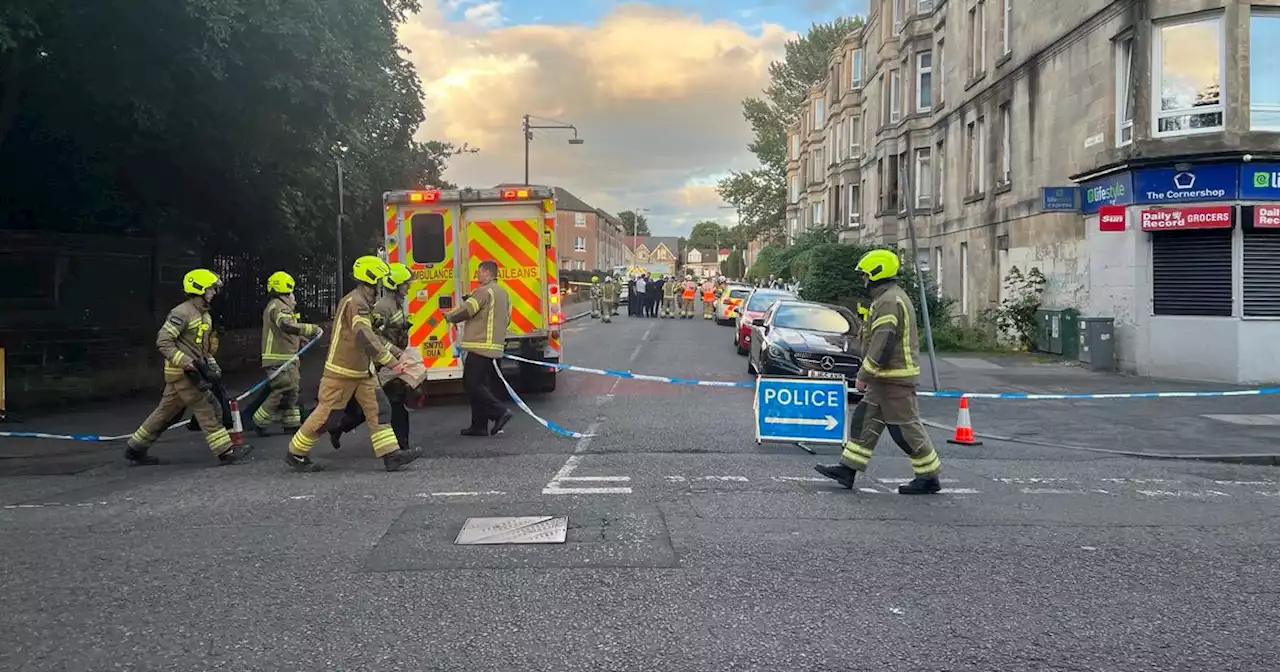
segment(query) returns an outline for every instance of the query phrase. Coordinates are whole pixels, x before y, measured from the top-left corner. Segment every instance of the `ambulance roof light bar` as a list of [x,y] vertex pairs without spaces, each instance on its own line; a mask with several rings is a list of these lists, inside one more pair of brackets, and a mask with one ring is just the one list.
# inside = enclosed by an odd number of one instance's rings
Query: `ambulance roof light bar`
[[553,198],[554,194],[553,188],[538,186],[506,186],[490,189],[451,189],[447,190],[433,189],[390,191],[383,194],[384,203],[407,204],[428,204],[440,202],[503,201],[529,201]]

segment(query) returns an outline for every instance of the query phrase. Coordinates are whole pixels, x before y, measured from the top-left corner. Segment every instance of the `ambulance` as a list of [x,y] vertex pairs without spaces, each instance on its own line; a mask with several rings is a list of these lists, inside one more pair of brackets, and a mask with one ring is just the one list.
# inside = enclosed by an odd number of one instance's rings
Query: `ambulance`
[[[506,289],[511,301],[511,317],[506,337],[506,353],[553,364],[561,361],[563,316],[555,244],[555,202],[553,188],[536,186],[449,190],[429,189],[384,192],[383,198],[385,219],[385,248],[387,261],[405,263],[414,273],[407,299],[410,324],[410,345],[420,350],[428,370],[429,386],[462,378],[458,326],[449,324],[443,317],[476,289],[475,273],[480,263],[489,259],[498,263],[500,284]],[[549,392],[556,388],[556,368],[521,363],[517,364],[525,390]]]

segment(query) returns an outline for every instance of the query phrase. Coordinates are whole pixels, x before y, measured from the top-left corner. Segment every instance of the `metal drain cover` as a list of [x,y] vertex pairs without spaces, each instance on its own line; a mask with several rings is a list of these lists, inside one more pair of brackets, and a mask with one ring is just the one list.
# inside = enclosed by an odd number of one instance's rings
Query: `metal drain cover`
[[467,519],[463,525],[455,540],[455,545],[553,544],[565,543],[567,535],[568,517],[528,516],[526,517],[480,517]]

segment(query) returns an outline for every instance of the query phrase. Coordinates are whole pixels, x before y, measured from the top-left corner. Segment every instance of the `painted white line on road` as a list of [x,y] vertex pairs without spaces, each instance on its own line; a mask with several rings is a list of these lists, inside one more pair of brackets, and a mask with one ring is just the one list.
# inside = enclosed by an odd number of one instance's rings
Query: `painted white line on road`
[[606,482],[629,482],[632,478],[624,476],[564,476],[557,479],[559,481]]
[[315,495],[300,495],[298,496],[292,496],[288,499],[295,500],[307,500],[314,499]]
[[1181,480],[1161,479],[1120,478],[1102,478],[1098,479],[1105,482],[1116,483],[1141,484],[1178,484],[1183,482]]
[[968,488],[947,488],[942,490],[942,494],[980,494],[979,490]]
[[633,490],[629,487],[605,488],[565,488],[549,486],[542,491],[544,495],[576,495],[599,494],[631,494]]
[[816,482],[823,483],[831,480],[823,477],[790,477],[785,476],[781,477],[772,477],[772,480],[779,482]]
[[1074,483],[1074,479],[1062,478],[995,478],[994,480],[1005,484],[1026,485],[1057,483]]
[[1211,490],[1203,491],[1180,491],[1158,490],[1137,490],[1139,494],[1151,497],[1197,498],[1214,497],[1230,497],[1230,495],[1224,492]]
[[739,482],[747,482],[749,479],[743,476],[704,476],[699,478],[696,480],[705,481]]
[[688,480],[683,476],[666,476],[666,480],[673,483],[678,482],[685,482]]
[[1261,485],[1265,486],[1276,485],[1276,481],[1245,481],[1223,480],[1215,480],[1214,483],[1220,485],[1247,486],[1257,486]]
[[656,326],[656,323],[650,325],[646,330],[642,337],[641,341],[630,355],[629,362],[634,363],[638,358],[645,344],[649,339],[650,334]]
[[1066,489],[1050,488],[1023,488],[1020,490],[1022,494],[1039,495],[1063,495],[1088,494],[1083,491]]
[[1255,494],[1260,495],[1266,497],[1280,497],[1280,492],[1256,491]]
[[881,490],[875,488],[869,487],[859,487],[858,490],[863,493],[870,494],[888,494]]
[[459,491],[455,492],[443,492],[419,493],[417,497],[468,497],[490,495],[505,495],[505,491]]
[[[883,484],[890,485],[899,485],[908,483],[914,479],[904,478],[876,478],[875,480]],[[946,483],[954,483],[958,480],[949,478],[941,478],[939,482]]]

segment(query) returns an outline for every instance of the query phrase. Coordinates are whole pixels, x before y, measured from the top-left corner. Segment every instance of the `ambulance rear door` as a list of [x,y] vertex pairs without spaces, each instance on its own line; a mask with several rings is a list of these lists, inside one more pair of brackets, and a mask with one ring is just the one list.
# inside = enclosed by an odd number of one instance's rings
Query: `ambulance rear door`
[[522,200],[488,200],[464,204],[460,218],[465,244],[462,253],[465,257],[466,281],[464,285],[469,293],[476,288],[475,272],[481,262],[491,260],[498,263],[500,284],[507,290],[511,305],[511,318],[507,332],[507,340],[542,339],[549,335],[551,302],[548,273],[543,201],[537,198]]
[[388,261],[405,263],[414,274],[407,298],[407,311],[410,324],[410,346],[419,348],[428,371],[428,381],[457,379],[462,377],[461,360],[453,349],[458,337],[457,330],[444,319],[444,315],[455,308],[458,300],[457,259],[459,204],[456,199],[441,198],[441,191],[399,191],[386,194],[387,233],[386,240]]

